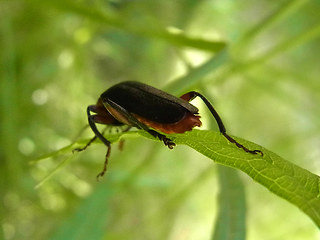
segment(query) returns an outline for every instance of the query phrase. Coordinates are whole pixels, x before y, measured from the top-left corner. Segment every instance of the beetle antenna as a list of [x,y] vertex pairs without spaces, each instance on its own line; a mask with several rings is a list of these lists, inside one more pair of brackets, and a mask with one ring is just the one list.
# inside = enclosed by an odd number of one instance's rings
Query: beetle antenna
[[197,92],[193,91],[189,93],[188,94],[188,95],[191,101],[193,99],[196,97],[200,97],[202,100],[206,105],[215,119],[218,125],[220,131],[229,142],[234,143],[237,147],[242,149],[246,152],[253,154],[258,154],[258,153],[262,156],[263,156],[263,152],[259,150],[250,150],[246,147],[239,143],[233,138],[226,133],[226,129],[220,117],[210,102],[201,94]]

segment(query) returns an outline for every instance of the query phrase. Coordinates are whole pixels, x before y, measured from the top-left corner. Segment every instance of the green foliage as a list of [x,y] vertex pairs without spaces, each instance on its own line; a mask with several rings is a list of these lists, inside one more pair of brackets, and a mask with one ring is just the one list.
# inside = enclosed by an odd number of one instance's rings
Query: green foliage
[[[188,146],[203,154],[217,163],[234,168],[238,169],[248,174],[251,178],[264,186],[272,192],[292,203],[298,207],[308,215],[320,227],[320,194],[319,190],[320,182],[320,177],[290,162],[285,160],[276,154],[262,147],[239,138],[234,138],[239,142],[250,149],[255,149],[263,151],[263,157],[259,154],[250,154],[238,148],[227,140],[219,132],[194,130],[183,134],[171,134],[169,137],[177,144],[183,144]],[[67,151],[71,152],[74,147],[89,140],[82,140],[57,151],[40,157],[37,161],[50,157],[54,157]],[[122,134],[117,134],[107,137],[111,142],[115,142],[120,138]],[[152,136],[147,133],[140,131],[139,133],[144,136],[156,140]],[[125,135],[129,134],[133,135],[135,132],[122,133]],[[225,181],[221,185],[225,187]]]
[[236,140],[252,149],[257,149],[263,152],[264,156],[248,154],[241,150],[229,143],[215,132],[207,131],[205,132],[196,130],[182,135],[176,135],[175,142],[188,145],[218,163],[244,171],[253,179],[267,188],[272,192],[294,204],[300,208],[313,219],[316,224],[320,227],[320,193],[319,189],[320,183],[320,177],[287,161],[270,151],[255,144],[236,138]]
[[212,236],[212,240],[217,239],[246,239],[246,210],[246,201],[245,188],[243,183],[237,171],[220,165],[218,167],[219,184],[221,189],[218,197],[219,211],[217,215],[217,220],[213,235]]
[[[320,97],[319,70],[320,54],[319,1],[294,0],[290,1],[202,1],[184,0],[180,1],[114,0],[73,1],[1,0],[0,5],[0,70],[0,113],[1,203],[0,214],[2,218],[0,237],[7,240],[16,239],[208,239],[276,239],[280,238],[294,240],[319,238],[319,141]],[[105,133],[116,142],[121,138],[126,140],[122,153],[113,146],[109,164],[109,170],[103,181],[96,183],[95,177],[104,162],[105,146],[96,143],[85,152],[72,154],[71,150],[86,143],[93,135],[88,130],[75,145],[72,138],[86,123],[85,107],[95,102],[102,91],[123,80],[138,80],[177,95],[190,90],[199,90],[212,102],[224,121],[229,133],[249,139],[271,150],[264,149],[264,157],[250,155],[232,145],[216,132],[200,130],[173,137],[179,145],[171,152],[160,144],[141,137],[135,132],[123,134]],[[209,127],[210,118],[200,103],[194,102],[199,107],[204,127]],[[261,148],[255,144],[239,139],[243,143],[253,148]],[[41,159],[36,157],[49,152]],[[207,157],[217,162],[206,161]]]

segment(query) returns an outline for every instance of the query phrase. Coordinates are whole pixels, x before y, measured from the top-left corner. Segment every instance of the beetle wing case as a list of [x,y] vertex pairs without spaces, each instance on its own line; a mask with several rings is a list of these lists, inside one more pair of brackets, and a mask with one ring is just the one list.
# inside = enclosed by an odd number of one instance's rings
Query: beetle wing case
[[104,92],[101,96],[102,101],[110,100],[115,102],[129,112],[135,114],[152,121],[164,124],[169,124],[178,122],[183,119],[186,113],[189,112],[193,114],[198,114],[198,108],[197,108],[186,101],[169,94],[160,90],[139,82],[130,81],[126,81],[113,86]]

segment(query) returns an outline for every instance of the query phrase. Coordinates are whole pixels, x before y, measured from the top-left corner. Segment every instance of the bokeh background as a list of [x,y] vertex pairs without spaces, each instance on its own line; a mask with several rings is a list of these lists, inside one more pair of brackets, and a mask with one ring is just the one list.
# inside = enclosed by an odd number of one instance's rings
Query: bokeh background
[[[290,161],[319,175],[320,139],[320,82],[320,1],[277,1],[251,0],[237,1],[181,0],[177,1],[143,0],[82,0],[74,1],[0,0],[1,86],[0,90],[1,132],[0,138],[1,180],[1,234],[3,239],[191,239],[214,239],[214,231],[219,209],[218,198],[224,187],[222,173],[237,175],[243,184],[232,200],[237,201],[241,198],[244,207],[246,228],[238,239],[267,239],[311,240],[320,238],[316,225],[296,207],[274,195],[241,172],[221,167],[186,146],[179,146],[170,151],[160,143],[137,137],[127,137],[122,152],[114,143],[107,174],[100,183],[94,177],[102,168],[106,148],[101,144],[94,144],[84,152],[74,155],[70,152],[31,164],[40,155],[55,151],[71,143],[86,124],[86,106],[93,104],[104,90],[116,83],[126,80],[138,80],[178,95],[189,90],[201,91],[211,100],[224,121],[229,133],[260,144]],[[199,106],[205,128],[219,131],[203,105],[195,100],[194,105]],[[79,139],[91,138],[94,134],[87,129]],[[193,47],[187,42],[189,38],[201,40]],[[174,39],[175,34],[187,36],[178,41]],[[48,181],[40,182],[49,175]]]

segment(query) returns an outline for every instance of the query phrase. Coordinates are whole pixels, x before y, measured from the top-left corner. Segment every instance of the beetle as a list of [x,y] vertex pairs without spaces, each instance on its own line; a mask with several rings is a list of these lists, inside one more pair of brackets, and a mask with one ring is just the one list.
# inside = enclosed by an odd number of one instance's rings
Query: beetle
[[198,108],[193,105],[189,102],[198,96],[205,104],[215,119],[218,125],[220,133],[229,141],[250,154],[259,154],[263,156],[262,150],[251,150],[239,143],[226,133],[226,129],[220,117],[210,102],[199,92],[193,91],[186,93],[179,98],[165,92],[143,83],[134,81],[126,81],[117,84],[111,87],[101,94],[96,104],[87,107],[88,124],[96,136],[90,140],[86,146],[75,150],[80,151],[85,149],[98,137],[107,147],[107,152],[103,169],[97,176],[97,178],[102,177],[107,170],[108,159],[110,155],[111,148],[111,144],[96,127],[96,124],[119,126],[127,125],[129,130],[132,126],[147,132],[164,143],[170,150],[175,146],[174,142],[164,134],[179,133],[190,131],[195,127],[199,127],[202,125],[198,111]]

